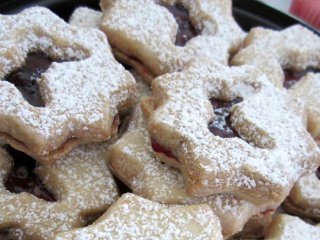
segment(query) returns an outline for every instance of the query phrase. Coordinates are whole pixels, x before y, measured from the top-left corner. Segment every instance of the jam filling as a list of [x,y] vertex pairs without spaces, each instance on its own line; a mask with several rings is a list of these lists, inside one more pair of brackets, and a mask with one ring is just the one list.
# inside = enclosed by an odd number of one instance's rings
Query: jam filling
[[154,152],[160,153],[166,155],[168,158],[172,158],[178,161],[178,160],[173,154],[171,151],[162,146],[157,142],[153,139],[151,139],[151,145]]
[[[36,52],[34,53],[29,53],[26,57],[24,66],[16,70],[8,75],[5,79],[9,82],[15,85],[15,86],[22,94],[25,100],[29,102],[32,105],[36,107],[45,107],[45,104],[40,93],[38,83],[38,79],[40,78],[41,74],[45,72],[49,67],[54,60],[47,56],[41,52]],[[58,62],[60,61],[55,61]]]
[[320,166],[319,166],[315,173],[318,179],[320,180]]
[[39,178],[35,173],[36,161],[30,157],[22,152],[16,150],[9,146],[5,146],[6,150],[10,154],[14,161],[14,163],[10,173],[8,175],[5,186],[9,192],[16,193],[27,192],[39,198],[43,199],[47,201],[52,202],[56,201],[52,194],[48,191],[42,182]]
[[215,98],[211,98],[210,101],[213,107],[214,112],[215,116],[213,121],[210,123],[208,127],[211,133],[217,136],[219,136],[223,138],[227,138],[240,137],[236,130],[232,128],[230,118],[230,112],[233,105],[238,103],[242,101],[242,99],[241,98],[237,98],[231,101],[227,102],[219,100]]
[[163,7],[167,8],[174,17],[178,25],[178,30],[175,44],[178,46],[183,46],[191,39],[196,36],[200,34],[200,31],[196,28],[194,27],[189,18],[189,13],[187,9],[183,6],[179,4],[172,5],[166,4],[162,4]]
[[284,88],[289,89],[294,85],[305,75],[310,72],[316,73],[320,73],[320,70],[312,69],[306,69],[306,70],[299,72],[295,72],[288,70],[284,70],[285,78],[283,85]]

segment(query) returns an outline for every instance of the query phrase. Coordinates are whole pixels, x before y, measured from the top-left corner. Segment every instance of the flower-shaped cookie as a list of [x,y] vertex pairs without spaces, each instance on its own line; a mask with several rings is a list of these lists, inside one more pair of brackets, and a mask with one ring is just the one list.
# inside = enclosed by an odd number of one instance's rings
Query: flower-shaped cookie
[[124,195],[100,218],[93,224],[88,227],[59,234],[55,238],[55,240],[78,240],[82,239],[91,240],[109,240],[116,239],[120,240],[131,239],[186,239],[196,239],[201,240],[203,239],[222,240],[221,227],[218,219],[207,205],[199,205],[169,206],[153,202],[129,193]]
[[291,191],[290,194],[285,201],[283,205],[284,207],[289,213],[303,217],[313,218],[319,221],[320,219],[320,181],[316,174],[312,173],[301,178],[296,182]]
[[[182,171],[189,193],[196,196],[206,196],[216,193],[230,193],[243,199],[259,204],[273,201],[280,203],[289,193],[290,189],[295,181],[308,170],[314,169],[320,161],[318,148],[304,127],[301,117],[298,104],[286,93],[277,89],[258,71],[251,66],[229,67],[218,64],[213,64],[210,60],[198,59],[182,72],[162,75],[152,83],[154,112],[149,118],[148,130],[156,145],[162,147],[164,155],[171,159]],[[227,135],[219,133],[227,127],[231,127]],[[230,106],[222,111],[219,105],[225,105]],[[153,146],[154,152],[159,151]]]
[[19,150],[27,153],[42,162],[50,162],[64,155],[76,145],[83,142],[94,142],[108,139],[117,130],[118,114],[128,110],[131,105],[134,94],[134,79],[122,66],[115,61],[105,36],[99,31],[72,27],[47,9],[36,7],[25,10],[18,15],[0,16],[0,23],[1,27],[0,36],[1,44],[0,53],[0,88],[2,93],[0,97],[0,138]]
[[274,218],[272,223],[268,228],[265,238],[267,240],[304,240],[306,239],[311,240],[315,240],[320,239],[320,224],[314,226],[303,221],[297,217],[292,216],[284,214],[281,214]]
[[100,25],[100,29],[105,32],[108,37],[114,53],[119,60],[133,67],[142,77],[142,78],[150,83],[155,77],[168,72],[179,71],[192,59],[196,56],[205,56],[225,64],[228,63],[229,55],[235,52],[241,45],[244,34],[232,17],[232,5],[231,0],[202,0],[190,1],[186,0],[178,1],[173,1],[163,0],[159,1],[151,0],[102,0],[100,4],[104,15]]
[[36,167],[35,171],[49,191],[53,194],[56,201],[52,202],[46,201],[26,192],[18,193],[13,193],[8,191],[5,186],[5,180],[10,171],[13,160],[9,154],[3,148],[0,151],[0,229],[7,228],[19,229],[12,234],[19,233],[24,235],[23,239],[47,239],[52,239],[56,233],[74,228],[83,226],[86,217],[103,212],[118,198],[118,193],[116,185],[102,157],[102,153],[107,145],[105,144],[85,145],[76,148],[67,155],[57,161],[52,165],[41,165]]
[[253,28],[244,39],[243,47],[233,58],[231,62],[234,65],[240,65],[247,64],[252,65],[268,76],[268,78],[276,87],[283,87],[285,76],[284,70],[288,70],[291,72],[299,72],[309,69],[320,69],[320,38],[311,31],[299,25],[295,25],[281,31],[272,30],[259,27]]
[[240,200],[229,194],[218,194],[205,197],[193,197],[186,192],[184,181],[181,172],[158,161],[153,155],[149,135],[147,131],[147,124],[142,115],[140,108],[139,106],[134,112],[127,131],[116,143],[111,146],[108,155],[108,164],[112,172],[136,194],[156,202],[168,204],[208,204],[220,220],[224,237],[230,236],[242,230],[243,226],[252,216],[269,208],[274,208],[277,206],[257,206],[246,201]]

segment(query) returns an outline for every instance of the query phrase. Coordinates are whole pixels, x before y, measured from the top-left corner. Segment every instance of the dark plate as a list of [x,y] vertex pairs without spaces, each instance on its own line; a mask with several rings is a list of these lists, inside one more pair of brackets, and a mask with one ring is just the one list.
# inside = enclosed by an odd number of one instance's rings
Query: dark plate
[[[253,0],[233,0],[234,5],[233,10],[234,16],[243,29],[248,31],[251,28],[255,26],[262,26],[271,28],[276,29],[281,29],[299,23],[305,25],[296,19],[261,3]],[[16,13],[20,11],[25,8],[32,6],[45,6],[49,8],[54,12],[66,20],[68,19],[73,10],[77,6],[87,6],[95,9],[99,9],[98,0],[30,0],[26,1],[16,0],[11,0],[7,1],[3,1],[0,4],[0,14],[11,14]]]

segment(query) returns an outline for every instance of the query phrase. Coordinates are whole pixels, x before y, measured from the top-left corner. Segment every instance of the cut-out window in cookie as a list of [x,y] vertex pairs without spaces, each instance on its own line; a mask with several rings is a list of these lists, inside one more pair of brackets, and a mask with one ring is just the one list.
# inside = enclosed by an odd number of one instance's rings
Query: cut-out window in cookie
[[[293,183],[306,171],[305,166],[310,166],[310,170],[319,164],[320,158],[317,146],[306,130],[301,119],[296,102],[285,93],[272,85],[261,72],[250,66],[230,67],[211,62],[205,59],[198,59],[182,72],[164,75],[155,79],[152,85],[154,94],[152,101],[156,109],[149,119],[148,128],[152,139],[171,152],[177,160],[172,163],[166,157],[162,160],[181,169],[186,182],[187,191],[192,195],[199,197],[217,193],[230,193],[243,199],[256,203],[275,201],[280,204],[288,194]],[[228,110],[222,115],[222,119],[227,119],[240,137],[233,137],[225,138],[212,134],[208,128],[208,124],[214,122],[218,115],[219,107],[214,111],[209,99],[223,99],[226,103],[241,97],[242,101],[232,106],[232,113],[228,119]]]
[[[83,145],[74,149],[67,155],[58,160],[56,163],[49,165],[36,165],[33,172],[54,197],[54,199],[43,199],[48,197],[47,193],[42,188],[41,191],[30,177],[24,178],[27,174],[25,171],[33,164],[21,154],[12,149],[6,150],[0,148],[0,232],[6,228],[9,236],[14,236],[19,235],[19,239],[44,239],[49,240],[53,239],[55,234],[64,231],[85,226],[92,216],[98,215],[105,211],[118,197],[118,193],[116,185],[112,176],[104,160],[101,156],[107,146],[107,143],[99,143],[101,144]],[[18,163],[12,158],[19,158]],[[12,187],[14,191],[10,191],[7,189]]]
[[6,179],[5,186],[10,192],[14,193],[18,193],[27,192],[39,198],[52,202],[56,201],[52,193],[48,191],[41,180],[35,173],[36,164],[35,160],[30,157],[22,152],[20,152],[8,146],[5,147],[7,151],[13,159],[13,165],[11,170]]
[[103,13],[103,17],[100,25],[100,29],[105,32],[110,42],[116,57],[122,62],[129,64],[141,75],[143,79],[149,83],[157,76],[170,72],[180,71],[191,60],[196,56],[206,56],[214,60],[228,65],[229,56],[239,49],[244,35],[243,32],[232,17],[232,2],[229,0],[222,1],[218,0],[208,0],[192,1],[184,0],[180,1],[132,0],[115,0],[113,1],[101,1],[101,5]]
[[42,163],[51,163],[67,153],[83,141],[87,143],[103,141],[112,137],[117,131],[117,116],[128,111],[133,103],[135,84],[133,77],[119,64],[115,60],[110,49],[105,35],[97,30],[72,27],[47,9],[39,7],[27,9],[16,15],[0,15],[0,24],[3,30],[0,34],[4,47],[0,49],[0,117],[0,139],[15,148],[26,153]]
[[218,99],[214,98],[213,97],[210,101],[213,107],[214,115],[214,120],[210,123],[208,127],[211,133],[217,136],[219,136],[225,138],[239,137],[239,135],[236,131],[231,125],[230,118],[230,112],[232,107],[236,104],[241,102],[243,100],[240,98],[235,98],[234,100],[230,101],[222,101]]
[[178,46],[183,46],[191,39],[196,36],[200,34],[200,31],[195,27],[194,27],[189,18],[189,11],[183,5],[179,4],[170,5],[168,4],[161,4],[161,6],[162,6],[169,10],[170,12],[174,17],[178,25],[178,30],[177,32],[175,44]]

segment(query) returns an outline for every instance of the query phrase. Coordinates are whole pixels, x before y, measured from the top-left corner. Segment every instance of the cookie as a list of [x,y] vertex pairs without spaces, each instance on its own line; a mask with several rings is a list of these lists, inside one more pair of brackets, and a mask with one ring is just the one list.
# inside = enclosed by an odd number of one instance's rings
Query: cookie
[[304,239],[312,240],[316,240],[320,238],[320,225],[313,226],[303,221],[297,217],[292,216],[284,214],[281,214],[274,218],[271,224],[268,228],[265,237],[266,240],[306,240]]
[[[16,168],[19,161],[25,163],[28,156],[9,147],[8,151],[2,149],[0,151],[0,229],[9,229],[9,235],[16,239],[51,240],[56,233],[84,226],[87,219],[104,212],[118,197],[118,193],[116,185],[112,177],[102,156],[102,152],[105,151],[107,144],[92,144],[77,147],[68,154],[51,165],[37,165],[34,170],[37,176],[33,181],[31,176],[25,176],[26,168]],[[10,174],[10,168],[15,168],[16,175]],[[22,187],[27,188],[28,192],[20,192]],[[17,192],[9,191],[8,189],[14,190]],[[39,184],[40,180],[43,184]]]
[[232,15],[232,4],[231,0],[219,1],[220,0],[174,1],[163,0],[159,1],[151,0],[118,0],[106,1],[102,0],[100,4],[103,12],[103,18],[99,28],[107,34],[115,55],[120,61],[133,67],[145,81],[149,83],[157,76],[170,72],[179,71],[183,69],[186,64],[196,56],[206,56],[214,61],[218,61],[227,65],[230,54],[232,55],[241,45],[244,34],[233,18]]
[[173,205],[169,206],[153,202],[129,193],[123,195],[115,204],[110,207],[106,213],[93,224],[86,228],[71,231],[57,235],[55,240],[82,239],[92,240],[107,239],[187,239],[210,239],[214,240],[223,239],[221,232],[220,222],[207,205],[193,205],[177,206]]
[[305,102],[306,106],[307,116],[307,124],[308,130],[312,135],[315,140],[320,139],[320,90],[319,92],[320,86],[320,73],[308,73],[292,86],[288,91],[291,95],[299,99],[304,102]]
[[312,173],[301,178],[296,182],[287,198],[284,202],[283,206],[288,213],[295,215],[310,218],[320,221],[320,191],[319,180],[315,173]]
[[152,144],[154,152],[161,160],[166,161],[168,157],[181,169],[186,183],[187,191],[192,195],[200,197],[218,193],[230,193],[240,198],[256,204],[271,202],[278,203],[282,202],[289,192],[295,181],[308,170],[314,169],[319,163],[319,150],[313,140],[304,127],[298,102],[282,91],[276,88],[258,71],[252,66],[230,67],[200,59],[181,72],[163,75],[154,80],[152,86],[153,95],[152,100],[154,111],[148,119],[148,130],[157,147]]
[[0,15],[0,23],[2,27],[0,38],[4,47],[0,49],[0,88],[2,92],[0,99],[0,139],[17,149],[26,153],[43,163],[51,163],[64,155],[80,143],[98,142],[108,139],[117,132],[118,122],[118,115],[122,114],[130,109],[134,97],[135,83],[131,74],[115,61],[105,36],[101,31],[72,27],[47,9],[35,6],[15,15]]
[[268,76],[268,78],[275,86],[280,87],[289,83],[284,83],[286,70],[294,74],[310,69],[320,69],[320,37],[301,25],[295,25],[280,31],[279,31],[258,27],[251,29],[247,36],[245,37],[243,47],[233,58],[231,62],[232,65],[242,65],[247,64],[252,65]]

